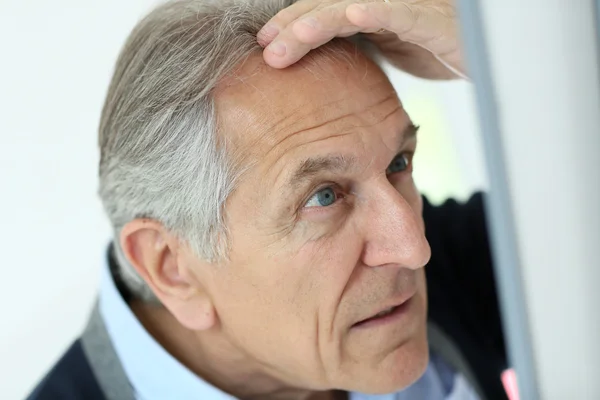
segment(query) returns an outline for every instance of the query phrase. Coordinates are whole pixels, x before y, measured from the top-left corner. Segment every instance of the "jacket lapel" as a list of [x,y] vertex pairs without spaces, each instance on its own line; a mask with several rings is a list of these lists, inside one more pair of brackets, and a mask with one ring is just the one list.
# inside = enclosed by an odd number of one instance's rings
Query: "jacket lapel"
[[107,400],[135,400],[134,393],[116,353],[113,347],[99,310],[97,302],[94,307],[86,328],[81,338],[83,349],[92,370]]

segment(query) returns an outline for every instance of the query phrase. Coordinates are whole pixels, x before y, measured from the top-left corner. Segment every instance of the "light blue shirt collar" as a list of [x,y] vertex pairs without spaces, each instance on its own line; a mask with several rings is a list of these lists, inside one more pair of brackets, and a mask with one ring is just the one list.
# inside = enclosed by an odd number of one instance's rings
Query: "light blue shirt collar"
[[[167,352],[145,329],[137,319],[118,291],[110,273],[107,261],[103,266],[99,304],[99,309],[116,352],[127,376],[134,389],[137,400],[162,400],[167,399],[190,400],[202,399],[211,400],[236,400],[232,396],[218,389],[204,381],[188,369]],[[349,397],[351,400],[477,400],[475,393],[461,376],[451,373],[453,382],[449,393],[443,380],[447,378],[438,364],[430,363],[425,373],[417,382],[406,389],[397,393],[385,395],[366,395],[352,392]],[[443,369],[449,369],[446,365]]]
[[111,276],[109,266],[105,265],[103,269],[99,302],[99,309],[116,352],[133,387],[138,400],[157,400],[172,399],[185,400],[189,399],[234,400],[235,398],[223,392],[199,378],[166,351],[143,327],[119,293]]

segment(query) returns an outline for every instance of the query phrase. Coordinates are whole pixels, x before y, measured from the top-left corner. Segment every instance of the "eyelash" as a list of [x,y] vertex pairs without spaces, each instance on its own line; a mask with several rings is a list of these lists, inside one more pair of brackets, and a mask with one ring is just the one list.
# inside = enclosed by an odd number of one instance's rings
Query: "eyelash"
[[[334,207],[339,204],[340,200],[346,199],[347,197],[340,188],[340,185],[332,182],[325,184],[321,185],[317,188],[311,192],[311,194],[303,203],[302,209],[305,210],[317,211],[319,210],[330,209]],[[335,192],[336,196],[335,202],[328,206],[316,206],[306,207],[309,201],[320,192],[328,188],[331,188]],[[412,173],[413,169],[413,164],[412,164],[414,153],[415,152],[408,151],[397,154],[394,158],[402,155],[406,157],[408,161],[408,165],[406,170],[401,171],[389,174],[388,176],[405,173]]]
[[[303,203],[302,209],[305,210],[317,211],[318,210],[331,209],[339,205],[340,201],[344,200],[349,196],[345,193],[348,191],[344,191],[339,184],[331,182],[321,185],[311,192],[311,194]],[[307,207],[308,202],[320,192],[329,188],[334,192],[336,197],[335,202],[328,206],[315,206]]]
[[394,175],[400,173],[406,172],[411,173],[413,172],[413,163],[414,151],[406,151],[396,155],[393,160],[394,160],[399,156],[405,156],[407,159],[408,164],[406,170],[395,173],[388,174],[388,176]]

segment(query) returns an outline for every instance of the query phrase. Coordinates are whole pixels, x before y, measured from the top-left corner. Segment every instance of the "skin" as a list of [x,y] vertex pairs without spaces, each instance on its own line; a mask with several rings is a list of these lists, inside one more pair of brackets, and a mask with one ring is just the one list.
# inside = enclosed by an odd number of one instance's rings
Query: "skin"
[[[421,198],[413,182],[411,165],[391,171],[388,167],[399,153],[409,162],[416,149],[416,138],[410,134],[411,122],[383,71],[372,62],[348,46],[342,50],[352,59],[318,55],[282,70],[267,67],[259,51],[219,86],[215,97],[222,138],[235,162],[247,168],[226,205],[230,249],[229,260],[213,265],[196,257],[187,246],[155,220],[139,219],[128,223],[119,238],[129,260],[158,296],[164,308],[136,302],[130,305],[144,326],[167,350],[203,379],[242,399],[307,399],[344,398],[344,393],[332,389],[350,390],[368,393],[388,393],[407,387],[422,375],[429,360],[426,333],[426,287],[423,268],[431,254],[424,233]],[[354,325],[408,296],[411,304],[401,319],[384,325],[362,328]],[[311,174],[308,180],[289,181],[307,158],[334,156],[339,160],[353,161],[341,169],[326,163],[327,168]],[[333,204],[320,202],[317,193],[336,193]]]

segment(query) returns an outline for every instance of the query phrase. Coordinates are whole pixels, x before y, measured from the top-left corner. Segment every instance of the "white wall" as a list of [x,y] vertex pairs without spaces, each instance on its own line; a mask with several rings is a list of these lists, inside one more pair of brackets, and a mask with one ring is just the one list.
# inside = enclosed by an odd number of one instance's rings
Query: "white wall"
[[[22,399],[83,328],[89,310],[93,302],[98,278],[98,270],[109,235],[109,229],[96,196],[97,174],[96,130],[102,103],[117,53],[133,25],[156,1],[146,0],[105,0],[101,2],[22,0],[0,0],[0,209],[2,216],[0,227],[1,274],[0,301],[0,400]],[[393,79],[406,106],[417,124],[421,124],[421,153],[416,162],[419,185],[436,200],[454,194],[464,198],[470,190],[484,185],[470,86],[465,82],[431,83],[394,74]]]
[[70,344],[82,328],[93,300],[98,277],[98,267],[109,233],[96,196],[96,131],[103,99],[117,53],[126,35],[150,2],[106,0],[102,2],[3,0],[0,7],[0,208],[3,217],[0,226],[1,271],[0,310],[0,399],[22,399],[35,382]]

